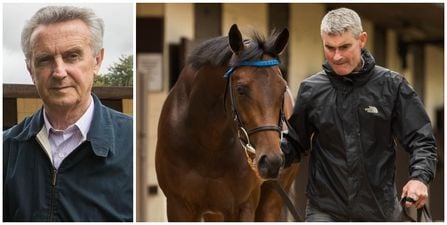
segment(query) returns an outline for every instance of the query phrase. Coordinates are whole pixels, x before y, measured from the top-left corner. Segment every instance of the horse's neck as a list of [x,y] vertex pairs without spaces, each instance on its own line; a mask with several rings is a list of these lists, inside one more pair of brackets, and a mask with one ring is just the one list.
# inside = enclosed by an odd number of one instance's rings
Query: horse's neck
[[214,144],[220,141],[226,142],[222,144],[232,144],[227,140],[234,139],[234,123],[232,119],[232,114],[231,110],[224,101],[228,101],[230,99],[224,99],[226,81],[223,77],[222,69],[216,68],[212,68],[198,71],[194,79],[190,95],[190,100],[188,116],[189,122],[200,128],[197,132],[206,136],[209,140],[210,144]]

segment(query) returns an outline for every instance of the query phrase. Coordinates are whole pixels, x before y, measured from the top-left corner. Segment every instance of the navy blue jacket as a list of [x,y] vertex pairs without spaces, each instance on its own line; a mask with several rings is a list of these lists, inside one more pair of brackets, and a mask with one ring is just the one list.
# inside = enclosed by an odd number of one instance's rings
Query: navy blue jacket
[[44,125],[43,109],[3,133],[3,221],[133,221],[133,139],[132,118],[102,105],[98,98],[93,94],[94,104],[94,113],[92,123],[86,140],[64,159],[59,168],[55,169],[47,154],[35,137]]

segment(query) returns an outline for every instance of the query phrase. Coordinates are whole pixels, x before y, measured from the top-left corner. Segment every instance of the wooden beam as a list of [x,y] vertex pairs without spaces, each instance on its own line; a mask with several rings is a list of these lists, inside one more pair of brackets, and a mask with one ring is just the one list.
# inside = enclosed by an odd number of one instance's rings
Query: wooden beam
[[[40,98],[40,97],[35,86],[30,84],[3,84],[3,98]],[[101,99],[133,99],[133,87],[93,87],[93,92]]]

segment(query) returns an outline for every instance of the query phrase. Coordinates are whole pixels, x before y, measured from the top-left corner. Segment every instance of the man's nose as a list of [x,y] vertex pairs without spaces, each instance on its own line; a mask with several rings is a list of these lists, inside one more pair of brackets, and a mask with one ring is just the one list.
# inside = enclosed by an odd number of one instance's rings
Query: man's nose
[[65,63],[61,57],[56,57],[54,61],[53,69],[52,74],[52,76],[59,79],[63,79],[67,74],[65,66]]
[[337,49],[335,52],[334,57],[333,56],[334,61],[338,61],[342,59],[343,59],[343,57],[340,51],[340,50]]

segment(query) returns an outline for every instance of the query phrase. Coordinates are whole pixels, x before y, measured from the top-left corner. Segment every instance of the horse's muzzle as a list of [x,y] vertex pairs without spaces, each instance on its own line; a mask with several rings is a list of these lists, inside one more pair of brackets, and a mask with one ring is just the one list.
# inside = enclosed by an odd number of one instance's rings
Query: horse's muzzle
[[257,165],[259,174],[262,178],[267,179],[275,179],[278,177],[280,169],[283,167],[284,163],[284,158],[282,152],[281,153],[271,154],[264,154],[260,156]]

